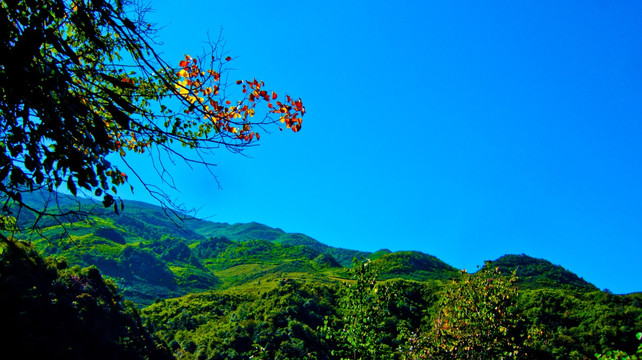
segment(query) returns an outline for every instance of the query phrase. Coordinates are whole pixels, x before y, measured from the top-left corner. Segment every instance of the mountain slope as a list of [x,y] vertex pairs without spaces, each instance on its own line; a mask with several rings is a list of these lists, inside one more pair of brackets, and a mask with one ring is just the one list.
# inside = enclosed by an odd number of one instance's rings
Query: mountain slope
[[65,262],[42,258],[30,245],[0,238],[0,313],[4,333],[0,340],[0,346],[4,349],[11,349],[16,358],[35,359],[173,359],[171,353],[151,336],[141,324],[138,311],[121,298],[112,283],[104,280],[95,267],[81,269],[77,267],[68,268]]
[[[270,281],[286,278],[314,280],[325,283],[347,278],[344,268],[352,266],[352,259],[370,259],[379,266],[381,280],[398,278],[419,281],[440,281],[457,277],[460,271],[433,256],[414,251],[395,252],[385,249],[373,253],[328,246],[304,234],[287,232],[258,223],[234,224],[220,223],[191,218],[183,222],[167,214],[160,207],[136,201],[124,201],[125,209],[119,214],[97,207],[94,214],[85,219],[69,218],[67,224],[51,223],[43,229],[41,234],[23,233],[15,234],[18,238],[32,241],[44,254],[65,257],[70,263],[84,266],[95,265],[107,276],[114,279],[125,295],[140,305],[149,304],[156,300],[214,289],[228,289],[234,287],[259,287]],[[530,288],[549,287],[593,291],[595,287],[560,267],[543,260],[511,255],[500,258],[495,262],[506,274],[517,268],[521,287]],[[78,206],[73,201],[63,196],[63,206]]]
[[340,264],[345,267],[349,267],[352,266],[352,259],[355,258],[359,259],[369,257],[372,253],[333,247],[324,244],[306,235],[297,233],[284,233],[273,241],[287,245],[303,245],[314,249],[322,253],[332,257]]
[[372,262],[380,267],[380,277],[384,279],[400,278],[421,281],[425,281],[426,279],[445,280],[459,276],[460,271],[431,255],[415,251],[405,251],[401,252],[394,252],[386,254]]
[[548,260],[534,258],[524,254],[519,255],[505,255],[492,262],[490,265],[498,267],[503,274],[510,274],[515,270],[518,277],[517,284],[522,288],[528,289],[547,288],[554,288],[585,291],[597,291],[597,287],[581,278],[575,274],[558,265],[553,264]]
[[[212,358],[245,359],[249,357],[286,358],[308,358],[316,353],[321,358],[333,358],[332,351],[336,346],[320,328],[330,316],[343,317],[337,312],[345,303],[346,289],[353,288],[354,280],[345,270],[353,258],[368,258],[379,272],[382,293],[390,296],[383,333],[387,334],[389,348],[398,350],[400,335],[419,328],[431,327],[443,294],[457,286],[460,271],[433,256],[415,251],[394,252],[384,249],[374,253],[330,247],[304,234],[290,233],[258,223],[236,224],[218,223],[194,219],[178,224],[158,207],[140,202],[125,202],[125,211],[118,215],[102,209],[85,219],[68,218],[66,223],[49,222],[40,235],[19,232],[16,237],[30,240],[41,252],[54,256],[47,261],[53,264],[95,265],[118,285],[122,294],[143,308],[141,320],[159,337],[166,340],[176,356],[183,359]],[[638,294],[622,296],[602,292],[576,275],[548,261],[523,255],[506,255],[487,265],[498,267],[503,274],[517,273],[519,290],[518,306],[524,316],[524,324],[537,333],[549,335],[533,340],[532,347],[541,353],[539,358],[588,358],[606,348],[626,348],[627,340],[642,324],[642,297]],[[86,278],[97,278],[97,270],[80,270],[76,267],[67,273],[72,280],[83,285],[57,295],[44,285],[27,285],[22,291],[42,297],[44,309],[68,296],[71,303],[88,301]],[[39,314],[37,306],[28,305],[31,313]],[[0,282],[10,280],[2,271]],[[69,312],[70,321],[74,322],[74,312]],[[0,268],[10,263],[0,261]]]

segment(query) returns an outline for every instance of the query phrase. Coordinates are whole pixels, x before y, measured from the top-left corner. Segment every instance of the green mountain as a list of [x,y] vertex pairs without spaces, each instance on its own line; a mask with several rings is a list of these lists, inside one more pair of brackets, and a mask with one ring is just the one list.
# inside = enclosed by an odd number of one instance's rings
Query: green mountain
[[380,278],[385,279],[390,279],[399,278],[420,281],[424,281],[428,279],[437,280],[448,280],[459,276],[460,271],[431,255],[415,251],[404,251],[400,252],[393,252],[384,254],[372,262],[380,267]]
[[[47,263],[38,270],[51,275],[35,283],[33,272],[8,267],[9,250],[0,250],[0,282],[26,277],[14,299],[37,299],[22,306],[18,300],[0,307],[9,310],[8,318],[18,325],[22,318],[13,314],[30,313],[21,333],[28,333],[31,326],[43,327],[42,336],[56,327],[78,334],[86,324],[81,320],[69,320],[70,329],[60,324],[78,315],[65,307],[49,324],[37,309],[48,309],[60,299],[80,305],[84,315],[105,306],[105,298],[117,299],[108,314],[96,313],[102,324],[122,316],[125,306],[112,287],[94,294],[88,279],[101,288],[113,281],[124,298],[132,300],[141,310],[131,307],[126,311],[145,328],[114,329],[117,342],[124,342],[126,352],[138,345],[150,348],[150,341],[158,341],[159,358],[167,347],[180,359],[237,359],[258,358],[281,359],[335,359],[340,343],[323,329],[327,326],[344,326],[342,308],[351,304],[346,297],[353,285],[359,284],[348,271],[353,259],[367,259],[378,274],[377,298],[386,304],[376,330],[385,335],[380,340],[392,359],[401,358],[400,350],[413,332],[430,328],[439,317],[442,294],[455,290],[465,277],[461,271],[428,254],[415,251],[393,252],[384,248],[374,253],[331,247],[303,234],[290,233],[258,223],[231,224],[192,219],[182,222],[159,207],[139,202],[126,201],[124,210],[118,214],[96,207],[91,215],[70,217],[42,224],[42,231],[7,234],[31,243],[30,247],[49,257],[45,261],[33,255],[22,265]],[[489,264],[507,275],[516,271],[519,290],[517,302],[522,324],[532,336],[528,350],[539,359],[585,359],[605,349],[622,349],[631,353],[637,345],[630,340],[642,327],[642,294],[616,295],[603,292],[574,274],[545,260],[522,255],[506,255]],[[75,209],[79,203],[65,197],[61,204]],[[140,342],[128,345],[133,336],[125,331],[134,331]],[[55,343],[64,346],[71,340],[54,338]],[[96,267],[108,280],[98,279]],[[95,334],[111,344],[108,335]],[[95,267],[83,270],[72,265]],[[129,318],[120,318],[126,324]]]
[[498,267],[502,273],[509,274],[515,271],[518,278],[518,283],[521,288],[528,289],[547,288],[564,289],[586,291],[595,291],[599,289],[596,286],[588,282],[571,272],[558,265],[553,264],[547,260],[534,258],[523,254],[519,255],[505,255],[492,262],[492,266]]
[[305,246],[332,257],[340,264],[345,267],[351,266],[353,258],[358,258],[367,257],[371,253],[354,250],[332,247],[324,244],[306,235],[298,233],[287,233],[280,229],[271,227],[254,222],[243,224],[237,224],[217,223],[205,221],[195,221],[188,226],[200,234],[209,238],[214,237],[222,237],[239,242],[253,240],[264,240],[289,246]]
[[[114,280],[125,296],[141,306],[147,305],[157,300],[210,290],[220,290],[243,286],[250,288],[259,288],[267,282],[283,278],[302,279],[324,283],[346,279],[346,269],[352,266],[352,259],[370,259],[379,269],[381,280],[399,279],[440,282],[457,278],[460,274],[459,270],[430,255],[414,251],[392,252],[386,249],[373,253],[328,246],[304,234],[287,232],[258,223],[231,224],[214,222],[192,218],[183,221],[160,207],[137,201],[124,201],[124,210],[117,214],[112,210],[94,206],[92,214],[85,217],[64,218],[64,221],[44,223],[40,233],[16,233],[16,238],[31,241],[44,255],[54,255],[81,266],[96,265],[104,275]],[[523,255],[507,255],[494,262],[505,274],[517,269],[520,287],[525,289],[554,288],[594,291],[595,287],[559,266]],[[91,206],[88,200],[80,201],[61,195],[60,205],[75,210],[80,206]],[[38,195],[30,195],[33,206],[37,206]],[[33,216],[22,214],[20,221],[32,220]]]
[[[159,207],[140,202],[126,201],[124,210],[118,214],[98,207],[94,208],[92,214],[85,217],[70,217],[58,222],[41,223],[41,232],[14,233],[15,238],[31,241],[43,254],[63,258],[73,264],[84,266],[96,265],[102,273],[116,282],[124,295],[140,305],[149,304],[158,299],[164,299],[212,289],[222,289],[245,284],[256,286],[263,278],[272,279],[288,275],[295,278],[310,277],[326,282],[344,276],[343,266],[348,265],[353,257],[364,257],[369,253],[330,247],[302,234],[292,234],[257,223],[237,224],[216,223],[192,218],[182,222]],[[75,210],[79,205],[69,198],[62,196],[62,205]],[[22,223],[35,217],[23,213]]]

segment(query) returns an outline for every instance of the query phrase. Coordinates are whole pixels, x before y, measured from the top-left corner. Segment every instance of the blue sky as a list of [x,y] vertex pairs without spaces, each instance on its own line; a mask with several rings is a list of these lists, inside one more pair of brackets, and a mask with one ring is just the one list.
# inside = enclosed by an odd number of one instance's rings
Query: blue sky
[[[160,25],[165,58],[178,62],[186,54],[198,54],[208,33],[214,39],[222,29],[235,70],[229,79],[260,78],[272,89],[302,98],[307,110],[301,133],[262,134],[260,146],[248,150],[245,157],[221,152],[211,159],[219,165],[215,170],[222,188],[202,169],[174,168],[175,179],[181,191],[175,194],[187,207],[199,208],[198,216],[229,223],[256,221],[291,232],[301,232],[329,245],[362,250],[417,250],[437,256],[455,267],[471,269],[507,253],[524,253],[560,264],[600,287],[619,293],[642,291],[640,256],[642,247],[642,3],[638,1],[490,2],[458,1],[193,1],[182,3],[152,0],[155,11],[148,19]],[[137,199],[148,200],[139,186],[134,194]],[[135,162],[145,170],[144,158]]]

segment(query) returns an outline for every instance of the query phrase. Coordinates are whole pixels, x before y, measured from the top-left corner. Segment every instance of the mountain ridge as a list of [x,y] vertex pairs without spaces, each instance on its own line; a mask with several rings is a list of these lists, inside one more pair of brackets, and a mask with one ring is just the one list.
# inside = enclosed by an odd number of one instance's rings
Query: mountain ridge
[[[60,295],[44,300],[48,304],[62,297],[70,305],[95,298],[91,287],[76,287],[78,274],[89,273],[96,278],[104,275],[106,284],[115,283],[114,294],[119,294],[146,329],[178,358],[246,359],[264,353],[269,358],[316,358],[331,359],[334,346],[322,329],[331,322],[339,330],[351,288],[356,290],[355,271],[346,268],[367,258],[369,264],[355,269],[377,269],[378,281],[369,280],[370,291],[383,294],[386,320],[381,323],[381,333],[390,335],[385,344],[397,350],[410,330],[430,327],[438,317],[445,297],[477,280],[487,281],[488,274],[498,274],[493,270],[467,274],[432,255],[417,251],[391,251],[387,249],[368,252],[331,247],[301,233],[290,233],[255,222],[231,224],[192,219],[177,226],[160,208],[149,204],[125,202],[125,210],[118,214],[103,209],[86,218],[68,217],[69,223],[52,222],[33,238],[27,233],[14,234],[31,243],[17,242],[48,256],[44,262],[63,265],[71,271],[67,281],[78,290],[93,293]],[[520,322],[535,334],[550,334],[542,339],[535,339],[531,346],[541,359],[571,359],[588,358],[605,348],[634,350],[628,341],[642,322],[642,294],[616,295],[598,289],[575,274],[546,260],[520,254],[502,256],[484,265],[496,267],[501,276],[517,275],[515,296],[511,296],[523,317]],[[44,285],[28,285],[27,289],[47,289]],[[13,279],[1,273],[0,279]],[[62,326],[59,321],[51,326]]]
[[[346,269],[352,266],[353,259],[369,259],[380,269],[380,278],[441,282],[457,278],[461,271],[432,255],[416,251],[391,251],[387,249],[371,252],[347,249],[330,246],[302,233],[291,233],[256,222],[231,224],[191,218],[179,224],[159,206],[143,202],[126,200],[124,210],[117,214],[109,210],[101,209],[86,219],[65,224],[53,224],[42,229],[42,237],[31,237],[16,233],[16,238],[33,241],[44,254],[64,257],[74,263],[84,266],[95,265],[107,276],[113,278],[126,295],[142,306],[155,300],[184,295],[189,293],[243,286],[258,286],[259,282],[285,277],[314,279],[321,281],[347,279]],[[507,274],[518,267],[519,285],[530,289],[544,287],[594,291],[596,287],[558,265],[524,255],[506,255],[494,261]]]

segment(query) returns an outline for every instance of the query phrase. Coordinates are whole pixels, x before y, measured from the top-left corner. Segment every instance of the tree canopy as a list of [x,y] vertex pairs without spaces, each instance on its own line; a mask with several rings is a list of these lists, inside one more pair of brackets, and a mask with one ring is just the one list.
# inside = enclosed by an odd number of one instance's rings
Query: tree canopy
[[[190,164],[213,166],[206,154],[221,147],[236,152],[259,141],[260,132],[270,125],[283,126],[295,132],[300,130],[305,109],[299,97],[280,96],[266,88],[264,82],[256,79],[226,82],[231,57],[224,52],[220,38],[210,43],[201,57],[187,55],[173,66],[156,52],[155,27],[144,19],[149,9],[126,0],[1,0],[0,5],[0,193],[4,214],[9,214],[13,205],[28,207],[22,196],[25,192],[66,188],[75,197],[79,192],[101,199],[104,206],[119,211],[123,204],[117,202],[117,188],[128,183],[128,175],[140,176],[127,162],[124,171],[107,160],[108,154],[124,157],[128,153],[146,153],[162,162],[156,166],[161,180],[168,181],[162,158],[177,158]],[[157,187],[151,186],[143,180],[144,187],[157,199],[167,206],[169,197]],[[40,215],[61,216],[56,210],[31,209]]]

